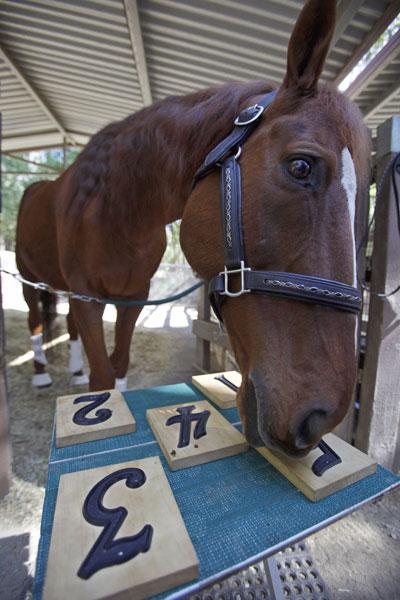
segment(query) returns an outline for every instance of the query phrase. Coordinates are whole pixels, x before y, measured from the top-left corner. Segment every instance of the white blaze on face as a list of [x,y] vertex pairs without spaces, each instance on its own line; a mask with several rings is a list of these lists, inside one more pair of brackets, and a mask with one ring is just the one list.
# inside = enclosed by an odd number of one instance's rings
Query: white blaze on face
[[353,285],[357,287],[356,247],[355,242],[355,212],[356,204],[357,182],[354,164],[349,150],[346,146],[342,151],[342,171],[341,182],[346,194],[349,213],[353,248]]
[[[342,166],[341,183],[346,193],[352,240],[353,264],[353,283],[354,287],[357,287],[357,267],[356,254],[355,231],[356,193],[357,195],[357,182],[355,169],[353,160],[349,150],[346,146],[342,151]],[[355,335],[355,346],[357,351],[358,332],[357,331],[357,322],[356,320]]]

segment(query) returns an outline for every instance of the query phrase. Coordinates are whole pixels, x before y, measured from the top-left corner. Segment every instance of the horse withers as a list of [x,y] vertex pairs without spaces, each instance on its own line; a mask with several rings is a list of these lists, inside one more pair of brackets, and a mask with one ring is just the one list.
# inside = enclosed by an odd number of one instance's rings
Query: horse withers
[[[274,87],[262,82],[227,84],[182,97],[167,98],[119,122],[111,124],[95,135],[74,163],[60,178],[35,195],[35,209],[41,226],[31,232],[29,273],[23,273],[55,287],[102,298],[147,299],[150,280],[165,250],[165,225],[182,217],[181,244],[190,264],[207,281],[224,270],[224,249],[219,197],[220,187],[218,167],[210,171],[193,189],[193,177],[210,151],[231,132],[235,117],[246,107],[257,104]],[[355,286],[356,282],[356,245],[360,235],[360,205],[368,186],[369,139],[360,114],[353,104],[331,87],[318,84],[335,25],[335,0],[308,0],[300,14],[289,43],[286,76],[272,103],[260,118],[258,125],[242,147],[240,154],[243,240],[248,268],[316,276]],[[224,300],[220,310],[244,379],[237,398],[247,440],[254,445],[265,444],[298,456],[307,452],[343,418],[349,405],[355,383],[357,363],[357,316],[333,307],[252,292]],[[108,357],[104,341],[101,304],[72,301],[70,305],[90,363],[90,390],[111,389],[117,379],[126,377],[131,337],[140,307],[118,307],[114,352]],[[239,288],[240,273],[229,277],[233,291]]]

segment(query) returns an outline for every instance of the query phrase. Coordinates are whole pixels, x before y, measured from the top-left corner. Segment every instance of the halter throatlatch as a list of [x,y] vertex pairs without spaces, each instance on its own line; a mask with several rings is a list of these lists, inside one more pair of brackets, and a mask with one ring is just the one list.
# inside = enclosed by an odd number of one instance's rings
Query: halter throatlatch
[[[360,313],[362,300],[360,291],[356,288],[343,283],[318,277],[284,272],[254,270],[247,266],[244,245],[242,219],[241,177],[239,162],[241,147],[259,123],[262,115],[275,98],[276,90],[264,96],[258,104],[245,109],[236,117],[234,130],[210,152],[195,176],[193,186],[216,166],[221,168],[221,216],[223,225],[225,269],[211,280],[209,290],[210,301],[217,316],[222,321],[221,306],[225,297],[237,297],[250,292],[263,293],[323,305],[353,313]],[[239,275],[240,285],[234,292],[231,282],[231,276]]]

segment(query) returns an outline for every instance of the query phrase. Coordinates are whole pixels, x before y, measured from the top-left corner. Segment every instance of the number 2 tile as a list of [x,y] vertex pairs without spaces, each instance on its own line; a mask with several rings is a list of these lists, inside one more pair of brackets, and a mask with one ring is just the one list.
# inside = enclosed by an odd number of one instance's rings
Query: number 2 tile
[[70,395],[57,398],[56,411],[56,447],[59,448],[74,444],[97,440],[133,432],[136,430],[136,421],[120,391],[114,390],[106,390],[99,392],[91,392],[78,395]]

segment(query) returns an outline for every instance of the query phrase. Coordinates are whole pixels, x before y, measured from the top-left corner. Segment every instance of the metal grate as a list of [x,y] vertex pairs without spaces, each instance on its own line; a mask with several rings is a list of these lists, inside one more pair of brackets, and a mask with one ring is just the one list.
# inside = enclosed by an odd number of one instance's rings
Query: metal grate
[[275,596],[267,574],[268,568],[267,561],[262,561],[252,566],[248,569],[241,571],[227,579],[222,581],[203,591],[190,597],[190,600],[275,600]]
[[228,578],[197,594],[191,596],[189,600],[325,600],[329,600],[329,594],[325,583],[316,568],[310,553],[305,543],[301,542],[289,547],[268,560],[262,561]]
[[326,584],[321,577],[314,563],[310,553],[305,543],[301,542],[288,547],[274,557],[279,574],[284,598],[292,600],[329,600],[329,595]]

